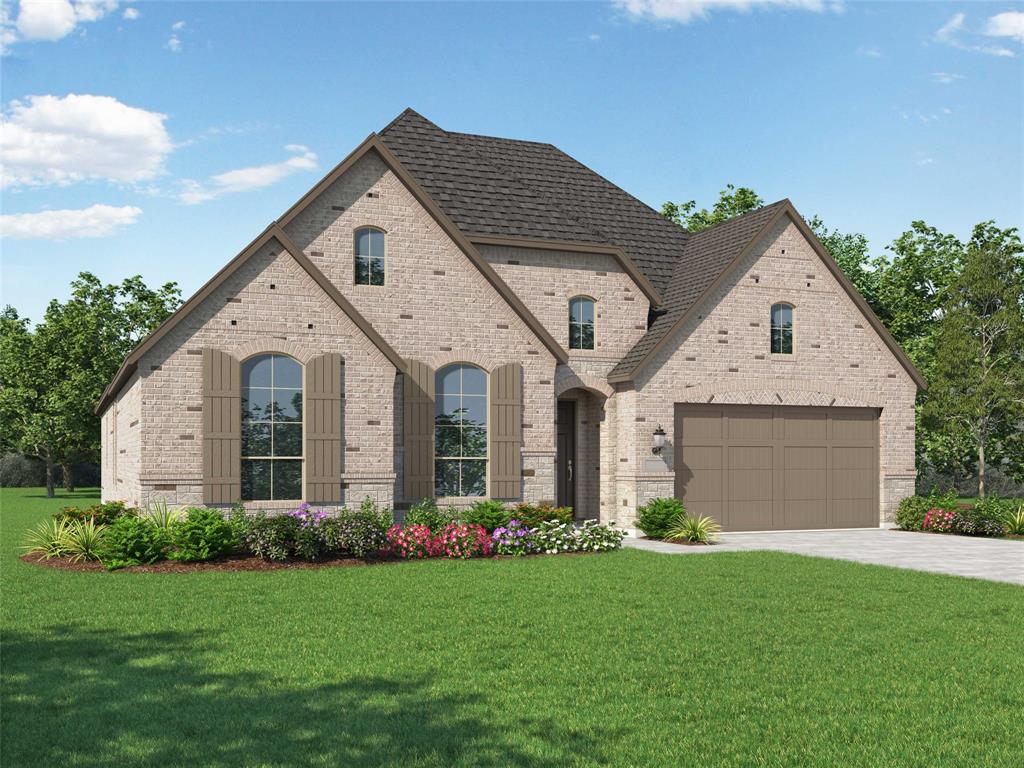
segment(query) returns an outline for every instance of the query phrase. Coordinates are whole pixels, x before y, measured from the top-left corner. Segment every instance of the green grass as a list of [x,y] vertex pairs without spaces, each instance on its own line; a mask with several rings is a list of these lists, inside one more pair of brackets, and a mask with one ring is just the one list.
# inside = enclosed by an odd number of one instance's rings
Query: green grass
[[1024,708],[1024,589],[1014,586],[773,553],[725,553],[671,557],[633,551],[591,556],[460,562],[437,561],[372,567],[252,573],[141,574],[64,572],[20,563],[16,551],[25,529],[69,500],[46,501],[39,489],[12,489],[0,494],[2,598],[2,764],[13,766],[510,766],[726,766],[749,765],[851,766],[1020,765],[1020,730]]

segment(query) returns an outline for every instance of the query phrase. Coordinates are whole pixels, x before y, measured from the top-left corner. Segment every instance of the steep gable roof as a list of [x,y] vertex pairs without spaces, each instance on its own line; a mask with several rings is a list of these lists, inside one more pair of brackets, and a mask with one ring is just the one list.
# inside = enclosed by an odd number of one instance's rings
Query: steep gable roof
[[784,217],[788,217],[799,229],[826,266],[897,359],[920,388],[927,388],[925,380],[787,198],[693,234],[679,258],[666,295],[665,312],[657,317],[643,336],[609,374],[609,382],[630,382],[639,371],[690,317],[700,306],[730,275],[768,231]]
[[405,361],[383,338],[275,222],[266,229],[149,335],[132,350],[104,391],[94,412],[101,414],[135,371],[139,360],[205,300],[232,275],[269,242],[276,240],[327,294],[335,303],[400,372],[404,372],[406,367]]
[[597,245],[618,248],[651,286],[652,303],[659,303],[679,254],[689,236],[685,230],[552,145],[445,131],[409,108],[380,132],[379,137],[470,239],[493,237]]

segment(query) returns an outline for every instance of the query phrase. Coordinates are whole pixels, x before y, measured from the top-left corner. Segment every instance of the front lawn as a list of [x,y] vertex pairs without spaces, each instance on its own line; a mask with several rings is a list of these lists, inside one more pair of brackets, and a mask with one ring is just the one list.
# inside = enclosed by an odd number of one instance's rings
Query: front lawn
[[642,552],[461,562],[442,560],[332,569],[152,574],[67,572],[19,563],[16,548],[27,528],[64,504],[87,504],[89,494],[47,501],[39,489],[4,489],[0,495],[0,566],[2,570],[2,761],[10,766],[316,766],[821,765],[1020,765],[1020,722],[1024,707],[1024,591],[1021,587],[775,553],[722,553],[672,557]]

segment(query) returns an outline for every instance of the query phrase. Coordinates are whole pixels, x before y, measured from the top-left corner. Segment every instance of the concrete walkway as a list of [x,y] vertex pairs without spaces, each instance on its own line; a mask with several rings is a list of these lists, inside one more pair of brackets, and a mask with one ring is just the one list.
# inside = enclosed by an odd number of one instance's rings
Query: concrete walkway
[[857,529],[793,532],[725,533],[719,535],[717,544],[712,546],[689,546],[629,537],[624,542],[625,546],[668,554],[703,554],[719,552],[773,550],[803,555],[830,558],[998,581],[1024,585],[1024,541],[977,538],[879,529]]

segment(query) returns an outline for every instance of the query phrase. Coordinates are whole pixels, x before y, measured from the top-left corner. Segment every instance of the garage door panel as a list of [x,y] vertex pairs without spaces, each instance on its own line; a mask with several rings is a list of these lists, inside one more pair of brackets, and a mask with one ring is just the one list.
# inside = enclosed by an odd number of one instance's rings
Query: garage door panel
[[721,522],[725,530],[805,529],[877,525],[878,516],[878,410],[819,407],[723,405],[719,406],[676,404],[676,492],[693,514],[706,514]]

